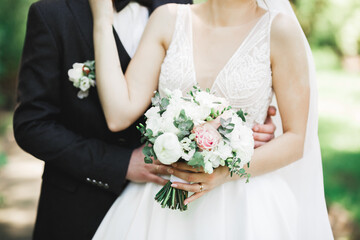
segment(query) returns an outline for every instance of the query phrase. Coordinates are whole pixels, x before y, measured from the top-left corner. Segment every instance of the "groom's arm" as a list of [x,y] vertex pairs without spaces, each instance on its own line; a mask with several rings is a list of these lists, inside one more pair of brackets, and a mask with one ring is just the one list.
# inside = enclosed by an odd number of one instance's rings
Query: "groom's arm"
[[19,104],[14,114],[14,133],[19,146],[36,157],[82,181],[90,179],[102,182],[109,191],[120,193],[126,180],[130,158],[139,162],[132,150],[105,143],[101,140],[85,138],[69,130],[57,120],[62,116],[60,108],[61,102],[60,90],[61,70],[61,50],[57,45],[49,27],[44,20],[43,15],[35,3],[30,9],[26,36],[19,78],[18,99]]

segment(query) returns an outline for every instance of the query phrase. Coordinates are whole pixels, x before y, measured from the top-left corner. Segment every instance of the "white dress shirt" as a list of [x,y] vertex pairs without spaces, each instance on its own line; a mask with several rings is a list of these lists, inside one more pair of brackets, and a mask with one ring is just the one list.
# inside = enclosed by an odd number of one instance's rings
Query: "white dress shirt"
[[114,11],[114,27],[125,49],[131,58],[134,56],[149,17],[149,12],[147,8],[135,2],[130,2],[126,7],[119,12]]

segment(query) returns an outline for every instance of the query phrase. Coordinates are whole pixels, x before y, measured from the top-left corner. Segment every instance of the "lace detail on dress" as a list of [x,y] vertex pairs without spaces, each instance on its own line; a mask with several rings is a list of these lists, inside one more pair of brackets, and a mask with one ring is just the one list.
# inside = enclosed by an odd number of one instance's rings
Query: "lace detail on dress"
[[160,95],[164,96],[164,90],[167,89],[173,90],[174,89],[179,89],[186,93],[191,89],[194,84],[192,82],[193,77],[193,73],[191,68],[192,60],[189,55],[192,50],[189,36],[188,31],[188,12],[187,10],[190,5],[182,5],[178,5],[175,27],[172,39],[161,67],[161,70],[159,80],[159,91]]
[[[258,22],[218,75],[215,80],[211,90],[215,95],[226,98],[234,109],[242,109],[248,113],[247,120],[247,125],[250,126],[263,123],[266,117],[268,108],[272,99],[273,94],[272,85],[272,76],[270,58],[270,31],[272,21],[277,14],[268,11]],[[166,88],[172,90],[178,88],[184,93],[188,92],[197,83],[193,61],[191,12],[190,5],[178,5],[178,11],[173,38],[168,50],[162,66],[159,81],[159,90],[161,95]]]

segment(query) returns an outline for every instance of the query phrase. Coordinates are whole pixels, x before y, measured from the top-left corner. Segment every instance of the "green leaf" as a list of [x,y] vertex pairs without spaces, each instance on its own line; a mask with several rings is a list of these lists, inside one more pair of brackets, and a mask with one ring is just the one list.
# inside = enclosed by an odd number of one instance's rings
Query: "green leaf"
[[7,160],[7,155],[4,153],[0,153],[0,167],[4,166],[5,164],[6,166]]
[[165,109],[166,111],[168,104],[169,106],[170,102],[168,98],[162,98],[160,104],[160,109],[163,110]]
[[196,149],[197,145],[195,141],[192,141],[189,146],[191,149]]
[[151,100],[153,106],[160,106],[161,98],[159,92],[155,92],[155,94],[153,98]]
[[148,146],[145,146],[142,151],[145,156],[152,156],[152,147]]
[[179,129],[180,131],[177,135],[179,139],[180,140],[185,137],[189,135],[190,135],[192,128],[193,130],[194,125],[192,120],[186,116],[185,111],[183,110],[181,110],[179,116],[176,118],[175,118],[173,123],[175,127]]
[[194,134],[190,134],[189,137],[190,140],[194,140],[196,136],[196,134],[192,133]]
[[146,136],[148,139],[153,137],[153,131],[150,129],[146,129],[146,133],[143,135]]
[[144,159],[145,163],[148,164],[152,164],[153,162],[151,158],[151,157],[146,156]]
[[196,168],[197,167],[205,167],[204,159],[203,155],[200,152],[196,152],[193,156],[188,163],[188,165],[192,166]]
[[245,116],[248,114],[246,112],[245,114],[241,108],[240,110],[235,113],[244,121],[242,122],[246,122]]

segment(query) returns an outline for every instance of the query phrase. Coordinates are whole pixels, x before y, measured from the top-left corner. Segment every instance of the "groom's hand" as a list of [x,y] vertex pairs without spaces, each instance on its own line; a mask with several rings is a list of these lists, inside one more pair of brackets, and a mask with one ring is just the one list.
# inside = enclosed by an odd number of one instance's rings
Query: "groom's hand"
[[168,170],[170,167],[163,165],[157,161],[152,164],[146,164],[144,161],[144,154],[142,153],[143,145],[133,151],[129,164],[126,179],[136,183],[152,182],[156,183],[160,185],[164,185],[169,181],[157,176],[160,175],[168,175]]
[[272,106],[270,106],[268,110],[268,114],[264,124],[260,125],[255,125],[252,130],[254,131],[254,134],[253,134],[255,142],[255,148],[259,147],[265,144],[270,141],[274,138],[274,133],[276,129],[276,127],[274,123],[273,122],[271,117],[276,115],[276,108]]

